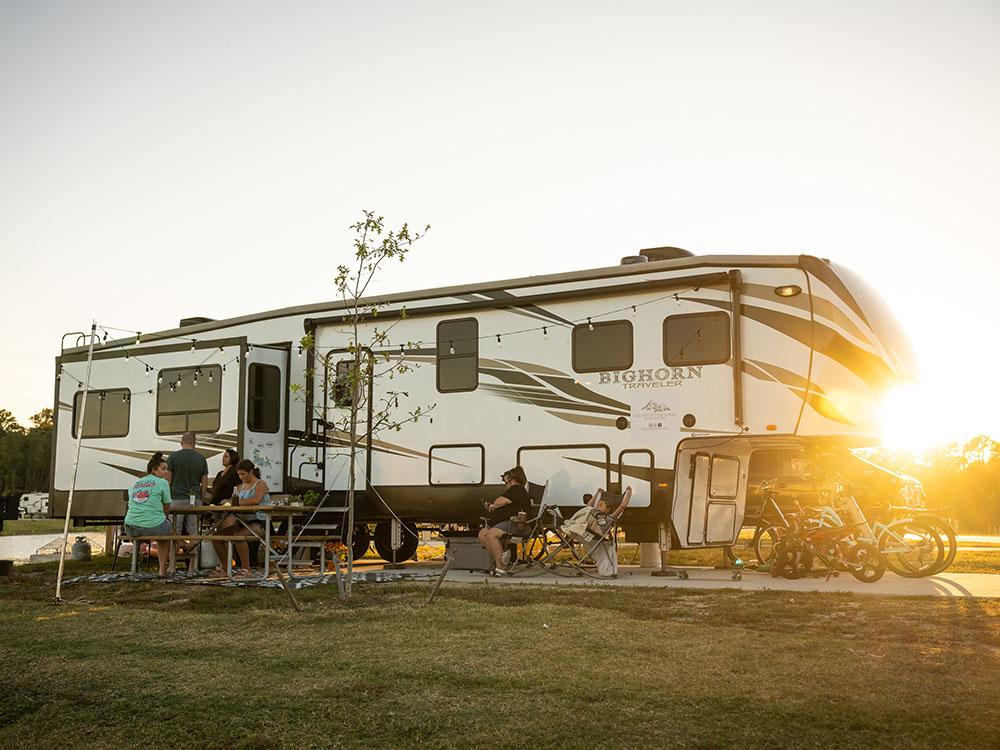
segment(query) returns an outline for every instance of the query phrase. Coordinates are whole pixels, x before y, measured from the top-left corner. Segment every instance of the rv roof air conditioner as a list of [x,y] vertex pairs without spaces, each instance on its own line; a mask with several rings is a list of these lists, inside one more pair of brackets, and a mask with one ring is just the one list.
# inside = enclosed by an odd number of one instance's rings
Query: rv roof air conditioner
[[643,249],[639,251],[640,255],[645,257],[650,261],[659,261],[690,257],[693,257],[694,253],[681,248],[666,246],[668,247],[660,247]]
[[205,323],[214,322],[214,319],[203,317],[189,317],[180,320],[179,327],[185,327]]
[[640,255],[629,255],[621,258],[620,265],[626,265],[639,264],[648,262],[648,258],[644,256]]

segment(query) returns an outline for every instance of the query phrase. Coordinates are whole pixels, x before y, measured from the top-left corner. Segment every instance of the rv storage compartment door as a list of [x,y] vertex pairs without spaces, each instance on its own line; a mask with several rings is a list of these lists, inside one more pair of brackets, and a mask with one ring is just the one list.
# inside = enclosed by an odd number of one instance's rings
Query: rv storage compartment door
[[706,438],[685,440],[677,453],[673,507],[673,525],[682,547],[698,547],[727,546],[735,543],[741,528],[745,508],[747,469],[751,446],[749,439],[734,438],[726,440]]
[[288,350],[256,346],[245,357],[246,393],[243,454],[258,467],[271,492],[284,492],[284,471],[287,397],[287,372]]

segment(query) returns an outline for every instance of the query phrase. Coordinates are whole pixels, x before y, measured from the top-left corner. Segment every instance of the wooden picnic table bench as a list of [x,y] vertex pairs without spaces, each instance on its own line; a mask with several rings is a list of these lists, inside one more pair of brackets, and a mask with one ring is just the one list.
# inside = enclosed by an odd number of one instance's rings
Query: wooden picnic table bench
[[[135,542],[132,553],[132,574],[138,573],[138,542],[151,541],[165,541],[170,543],[170,568],[175,566],[175,543],[183,541],[196,542],[199,549],[202,541],[224,541],[227,545],[227,559],[226,563],[227,577],[232,577],[232,547],[233,543],[258,541],[263,544],[264,558],[263,574],[259,580],[264,580],[269,576],[272,553],[279,556],[278,565],[282,559],[287,560],[287,573],[290,579],[294,577],[295,547],[306,548],[319,546],[320,552],[320,571],[325,570],[327,543],[343,542],[340,533],[312,534],[295,533],[295,516],[303,516],[313,508],[303,506],[281,505],[191,505],[182,503],[170,505],[170,514],[187,514],[202,516],[218,513],[234,513],[246,529],[250,526],[238,516],[250,513],[265,513],[269,516],[283,516],[287,522],[285,532],[278,538],[273,536],[270,522],[264,524],[263,537],[258,534],[246,535],[202,533],[193,535],[175,534],[155,536],[148,535],[128,537]],[[275,551],[272,543],[280,539],[286,545],[282,552]],[[340,576],[339,561],[334,554],[337,575]]]

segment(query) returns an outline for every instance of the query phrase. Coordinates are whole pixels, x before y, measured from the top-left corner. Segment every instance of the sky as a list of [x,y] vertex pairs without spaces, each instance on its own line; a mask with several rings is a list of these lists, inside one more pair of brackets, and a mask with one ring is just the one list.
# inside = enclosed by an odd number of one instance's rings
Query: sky
[[62,334],[98,323],[147,332],[172,327],[184,316],[219,318],[332,298],[335,266],[351,251],[349,225],[367,208],[394,222],[433,226],[403,266],[386,272],[377,291],[386,292],[612,265],[642,247],[674,245],[702,254],[810,253],[851,267],[877,287],[911,336],[923,369],[922,383],[890,405],[887,441],[916,447],[986,432],[1000,438],[1000,398],[996,398],[1000,194],[1000,2],[885,1],[551,2],[62,2],[2,0],[0,8],[0,303],[6,354],[0,372],[0,404],[22,420],[51,403],[53,364]]

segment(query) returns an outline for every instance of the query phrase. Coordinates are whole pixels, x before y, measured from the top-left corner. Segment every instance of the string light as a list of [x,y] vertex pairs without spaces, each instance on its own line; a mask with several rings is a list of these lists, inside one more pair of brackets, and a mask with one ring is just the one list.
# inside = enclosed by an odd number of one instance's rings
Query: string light
[[136,333],[136,337],[135,344],[137,345],[141,344],[141,332],[137,331]]
[[208,382],[211,383],[213,382],[213,374],[212,370],[209,370],[208,375]]
[[300,345],[298,349],[297,355],[300,360],[303,354],[303,347]]
[[103,337],[101,341],[102,345],[106,343],[108,338],[108,334],[106,330],[103,335]]
[[128,399],[128,398],[127,394],[123,394],[122,397],[122,404],[127,403]]
[[162,385],[163,381],[163,377],[162,374],[163,373],[159,374],[157,379],[157,383]]
[[588,326],[588,330],[590,331],[594,331],[594,326],[592,322],[590,317],[588,317],[587,320]]
[[502,335],[498,334],[496,336],[498,348],[502,348],[502,343],[501,336]]
[[453,341],[449,341],[449,354],[455,354],[455,350]]
[[190,349],[191,351],[195,351],[196,349],[196,342],[193,338],[191,341],[191,345]]
[[[223,364],[222,367],[222,372],[225,373],[226,371],[226,364]],[[210,375],[210,383],[211,381],[211,373]]]
[[677,293],[676,292],[673,296],[675,303],[679,306],[681,305],[681,301]]
[[219,347],[219,351],[220,353],[224,352],[224,348],[221,344]]
[[543,326],[543,337],[547,340],[548,338],[548,334],[547,329],[548,328]]
[[127,360],[129,359],[129,354],[127,349],[124,350],[124,359]]
[[149,366],[144,364],[144,376],[147,378],[151,369]]
[[178,378],[174,386],[178,389],[181,387],[182,383],[181,377],[179,375]]
[[170,386],[170,390],[171,392],[175,392],[176,390],[175,384],[171,382]]
[[403,356],[404,354],[404,345],[402,344],[401,343],[399,348],[400,350],[400,355]]
[[631,308],[633,320],[635,318],[637,313],[637,309],[635,305],[632,305]]

